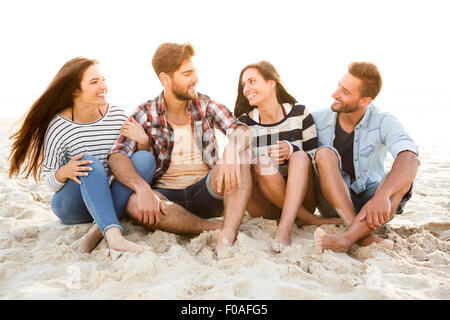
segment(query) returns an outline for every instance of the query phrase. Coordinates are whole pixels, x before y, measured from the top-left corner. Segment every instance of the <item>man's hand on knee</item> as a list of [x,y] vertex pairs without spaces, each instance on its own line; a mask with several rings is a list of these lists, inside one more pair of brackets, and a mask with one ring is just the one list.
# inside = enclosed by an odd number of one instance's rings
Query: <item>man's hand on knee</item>
[[364,205],[360,212],[360,221],[366,221],[369,228],[373,230],[381,226],[386,223],[390,219],[391,209],[391,203],[389,198],[381,195],[376,195]]

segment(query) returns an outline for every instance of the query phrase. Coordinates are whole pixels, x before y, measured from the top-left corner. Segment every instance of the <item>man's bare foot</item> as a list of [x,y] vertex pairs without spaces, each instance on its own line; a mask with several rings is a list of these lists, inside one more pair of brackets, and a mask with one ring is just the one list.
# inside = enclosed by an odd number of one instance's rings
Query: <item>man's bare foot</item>
[[228,239],[226,238],[222,238],[218,243],[214,251],[216,259],[219,260],[231,257],[231,249],[232,245]]
[[273,241],[272,239],[271,247],[274,252],[279,253],[283,252],[286,248],[290,246],[290,244],[286,245],[279,242],[275,239]]
[[392,250],[394,246],[394,242],[388,239],[382,239],[372,234],[371,234],[366,237],[362,239],[357,242],[360,246],[367,246],[373,243],[382,243],[384,247],[390,250]]
[[323,236],[325,235],[325,231],[318,227],[314,233],[315,249],[315,253],[317,254],[321,254],[323,251]]
[[105,233],[105,237],[108,242],[108,246],[112,249],[123,252],[132,252],[141,253],[149,249],[149,248],[137,244],[133,242],[129,241],[124,238],[120,229],[116,227],[110,227]]
[[225,230],[223,228],[219,234],[218,243],[215,249],[215,255],[217,259],[221,259],[228,258],[231,256],[231,248],[236,238],[236,234],[234,231],[230,230]]
[[278,231],[276,235],[274,240],[272,241],[271,246],[272,250],[278,253],[280,253],[289,246],[291,245],[291,241],[289,233],[280,232],[279,228]]
[[97,224],[94,224],[86,234],[71,245],[72,248],[77,251],[83,253],[90,253],[97,245],[101,240],[103,237],[99,228]]
[[337,252],[344,251],[344,252],[349,250],[352,244],[348,241],[345,237],[341,236],[330,235],[326,234],[324,230],[318,227],[314,233],[315,245],[315,252],[320,255],[324,250],[328,249]]

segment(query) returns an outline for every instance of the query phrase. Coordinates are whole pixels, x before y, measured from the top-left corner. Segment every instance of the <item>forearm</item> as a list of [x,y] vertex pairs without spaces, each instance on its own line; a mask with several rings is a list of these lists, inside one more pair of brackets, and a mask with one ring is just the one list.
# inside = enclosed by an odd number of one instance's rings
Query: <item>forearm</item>
[[250,147],[252,139],[252,134],[250,129],[245,126],[239,126],[232,134],[228,136],[230,142],[226,146],[224,150],[224,155],[239,155],[241,152]]
[[404,151],[399,154],[394,162],[391,170],[389,174],[378,189],[376,194],[385,196],[389,198],[393,195],[401,191],[405,193],[408,191],[412,183],[416,176],[420,162],[417,155],[410,151]]
[[130,159],[125,155],[121,153],[114,153],[109,156],[108,162],[108,166],[115,178],[122,184],[126,186],[135,191],[141,190],[145,188],[150,188],[149,184],[139,175]]
[[136,147],[137,151],[148,151],[148,138],[147,141],[143,142],[136,142]]
[[143,150],[148,150],[149,138],[149,137],[144,131],[143,134],[142,134],[135,140],[136,144],[136,149],[140,151]]

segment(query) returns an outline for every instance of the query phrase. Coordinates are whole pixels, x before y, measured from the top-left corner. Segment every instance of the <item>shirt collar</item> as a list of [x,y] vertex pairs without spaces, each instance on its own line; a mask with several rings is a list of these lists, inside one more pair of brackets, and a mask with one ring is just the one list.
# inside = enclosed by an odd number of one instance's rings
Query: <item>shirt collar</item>
[[367,106],[366,111],[363,117],[359,123],[358,125],[361,127],[368,127],[368,123],[372,113],[374,106],[372,103]]

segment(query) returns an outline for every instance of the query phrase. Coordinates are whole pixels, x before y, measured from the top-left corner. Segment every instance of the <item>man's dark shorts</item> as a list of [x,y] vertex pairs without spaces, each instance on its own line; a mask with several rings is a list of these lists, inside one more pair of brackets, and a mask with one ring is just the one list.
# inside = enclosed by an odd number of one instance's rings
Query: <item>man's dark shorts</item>
[[[341,157],[334,148],[330,148],[336,152],[338,157],[341,174],[349,190],[356,213],[358,213],[362,208],[374,195],[379,186],[383,182],[389,171],[385,173],[380,182],[372,184],[364,191],[357,195],[350,187],[350,183],[349,179],[342,170]],[[320,212],[322,217],[326,218],[339,217],[338,213],[335,210],[327,201],[323,195],[321,190],[318,172],[315,161],[315,153],[320,149],[318,149],[313,153],[308,154],[312,160],[312,163],[314,171],[314,177],[315,189],[317,200],[317,207]],[[400,202],[394,214],[388,222],[391,221],[395,214],[401,214],[404,207],[411,197],[412,195],[412,184],[410,189],[404,196]]]
[[214,193],[210,186],[210,181],[212,169],[204,178],[192,185],[184,189],[177,189],[155,188],[152,190],[159,192],[167,200],[177,203],[192,213],[202,218],[211,218],[220,216],[223,211],[223,197]]

